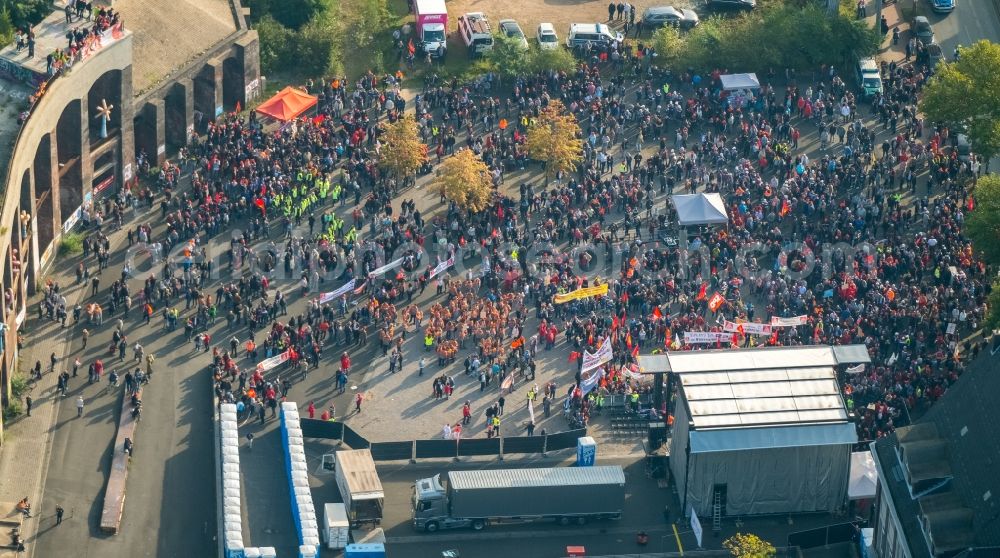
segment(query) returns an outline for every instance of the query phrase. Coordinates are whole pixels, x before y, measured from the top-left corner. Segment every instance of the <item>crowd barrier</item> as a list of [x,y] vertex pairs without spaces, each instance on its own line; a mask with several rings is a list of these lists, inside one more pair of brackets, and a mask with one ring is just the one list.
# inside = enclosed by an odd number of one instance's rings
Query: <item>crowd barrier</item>
[[576,449],[578,438],[588,435],[585,428],[543,435],[485,438],[463,438],[459,440],[430,439],[402,441],[370,442],[347,425],[341,422],[300,418],[301,437],[338,440],[353,449],[370,449],[374,461],[417,460],[431,458],[453,458],[496,455],[501,458],[506,454],[544,454],[549,451]]
[[222,477],[222,509],[223,525],[222,538],[225,558],[243,558],[247,556],[242,535],[242,513],[238,426],[236,406],[232,404],[222,404],[219,415],[220,425],[220,446]]
[[288,477],[291,498],[293,519],[299,540],[299,558],[317,558],[320,550],[320,539],[317,519],[309,485],[307,468],[303,442],[303,432],[296,403],[286,402],[281,404],[281,430],[285,459],[285,465]]
[[[136,429],[138,424],[132,414],[131,396],[123,390],[120,416],[113,449],[113,453],[108,481],[105,488],[104,500],[102,508],[100,527],[103,532],[110,534],[117,534],[120,529],[124,508],[127,478],[129,470],[130,455],[125,453],[125,440],[135,441]],[[143,390],[139,389],[137,393],[140,398]]]

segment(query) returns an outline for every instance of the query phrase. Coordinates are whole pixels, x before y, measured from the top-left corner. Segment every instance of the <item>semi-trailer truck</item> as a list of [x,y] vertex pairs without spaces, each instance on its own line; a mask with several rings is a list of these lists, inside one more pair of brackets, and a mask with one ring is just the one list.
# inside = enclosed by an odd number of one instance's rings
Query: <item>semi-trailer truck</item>
[[419,39],[420,47],[424,53],[429,53],[434,57],[443,57],[447,48],[447,33],[448,15],[445,0],[414,0],[413,5],[415,16],[416,33]]
[[446,529],[470,527],[475,530],[482,530],[491,522],[510,520],[525,520],[548,519],[564,525],[583,524],[592,519],[619,519],[623,512],[625,497],[625,477],[621,466],[596,466],[462,471],[452,471],[416,481],[412,498],[413,524],[415,529],[430,532]]
[[356,527],[367,523],[380,524],[383,514],[384,492],[369,449],[360,450],[344,450],[335,452],[335,476],[338,488],[346,508],[351,527]]

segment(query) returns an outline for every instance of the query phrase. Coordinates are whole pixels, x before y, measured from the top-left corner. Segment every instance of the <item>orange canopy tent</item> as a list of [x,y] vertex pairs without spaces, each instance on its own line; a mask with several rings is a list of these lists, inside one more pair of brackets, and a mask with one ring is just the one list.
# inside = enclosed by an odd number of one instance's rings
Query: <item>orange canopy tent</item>
[[274,96],[257,107],[256,112],[283,121],[293,120],[315,106],[318,100],[315,96],[310,95],[304,91],[288,86]]

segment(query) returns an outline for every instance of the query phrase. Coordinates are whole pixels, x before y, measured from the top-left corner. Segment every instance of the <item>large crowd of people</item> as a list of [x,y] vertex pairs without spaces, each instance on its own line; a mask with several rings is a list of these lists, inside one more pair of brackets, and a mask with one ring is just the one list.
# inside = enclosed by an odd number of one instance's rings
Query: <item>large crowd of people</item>
[[[919,63],[884,66],[885,92],[862,101],[830,67],[819,68],[815,81],[803,81],[787,70],[783,86],[768,84],[740,102],[720,94],[720,71],[667,74],[650,67],[651,49],[641,44],[585,59],[575,71],[524,75],[503,85],[488,77],[469,84],[430,76],[416,99],[406,102],[397,78],[369,73],[350,87],[345,78],[328,79],[310,89],[320,99],[315,114],[278,127],[259,121],[255,114],[221,116],[154,179],[93,210],[89,223],[120,222],[129,204],[159,204],[165,227],[130,224],[129,240],[164,247],[163,270],[146,279],[141,293],[131,295],[123,281],[106,293],[109,318],[136,295],[144,312],[157,308],[168,331],[185,322],[184,335],[212,356],[218,394],[261,414],[288,390],[288,367],[275,375],[257,361],[277,358],[306,373],[328,354],[345,356],[377,340],[394,371],[402,368],[402,343],[433,352],[440,367],[465,360],[466,372],[485,384],[514,374],[533,379],[536,353],[565,341],[578,373],[561,396],[574,423],[585,423],[604,393],[645,393],[651,388],[631,374],[637,355],[657,351],[740,346],[864,343],[873,365],[841,378],[847,405],[857,413],[861,439],[880,437],[943,394],[978,348],[963,341],[983,319],[989,286],[986,269],[961,231],[966,214],[975,208],[968,191],[980,168],[975,156],[959,158],[948,129],[921,121],[915,106],[928,69]],[[412,108],[433,165],[461,149],[472,149],[489,167],[497,190],[488,208],[474,214],[449,203],[432,216],[417,208],[413,180],[391,177],[378,165],[384,123]],[[557,99],[576,117],[583,134],[583,156],[576,172],[558,173],[550,184],[522,171],[539,168],[526,151],[525,138],[541,110]],[[721,193],[730,219],[726,226],[693,228],[685,251],[667,194],[698,192]],[[771,317],[806,316],[806,324],[706,345],[685,344],[684,332],[721,332],[720,319],[767,323]],[[615,356],[592,394],[582,392],[581,353],[594,351],[610,336]],[[557,304],[554,296],[601,282],[609,286],[609,294]],[[226,235],[227,256],[219,263],[206,250],[211,239]],[[96,239],[78,275],[82,281],[105,247]],[[437,275],[431,270],[451,257],[471,270]],[[223,265],[241,277],[213,283],[212,265]],[[207,331],[221,317],[232,328],[214,340]],[[334,298],[320,302],[319,295],[350,284]],[[179,175],[191,171],[191,188],[180,188]],[[309,301],[291,316],[289,306],[303,297]],[[352,371],[340,361],[337,384]],[[435,390],[446,385],[434,371]],[[713,292],[724,298],[709,309]],[[510,176],[531,176],[515,186]]]

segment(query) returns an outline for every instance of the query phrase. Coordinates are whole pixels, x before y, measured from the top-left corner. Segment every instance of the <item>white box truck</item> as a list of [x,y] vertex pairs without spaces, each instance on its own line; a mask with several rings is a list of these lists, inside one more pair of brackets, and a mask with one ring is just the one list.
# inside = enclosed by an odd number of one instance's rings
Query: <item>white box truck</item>
[[343,503],[327,503],[324,507],[324,512],[323,535],[329,549],[344,549],[350,541],[350,525],[347,514],[346,507]]
[[370,449],[337,451],[334,455],[335,461],[335,478],[352,528],[368,523],[375,525],[380,524],[383,515],[384,493]]
[[413,524],[415,529],[432,532],[442,529],[470,527],[477,531],[485,528],[491,521],[549,519],[564,525],[583,524],[592,519],[619,519],[623,513],[625,497],[625,476],[621,466],[598,466],[464,471],[453,471],[416,481],[412,498]]
[[444,57],[447,47],[447,35],[448,15],[445,0],[413,0],[413,6],[415,17],[416,31],[419,41],[420,49],[425,53],[429,53],[434,57]]

